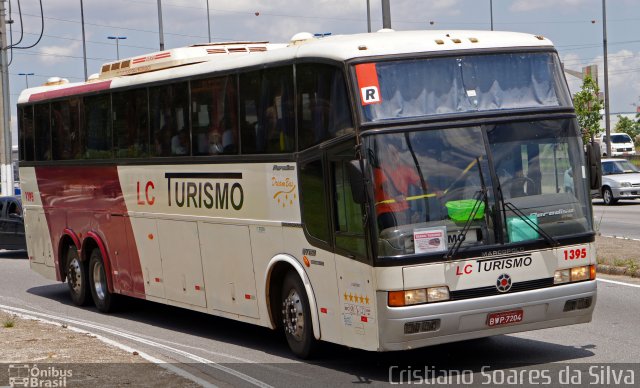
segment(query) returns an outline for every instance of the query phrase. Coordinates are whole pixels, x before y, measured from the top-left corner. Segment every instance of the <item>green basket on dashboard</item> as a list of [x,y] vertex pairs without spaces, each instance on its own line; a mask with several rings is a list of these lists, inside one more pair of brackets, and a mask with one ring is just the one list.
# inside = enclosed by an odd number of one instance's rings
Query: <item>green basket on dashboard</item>
[[444,204],[447,209],[449,218],[455,221],[467,221],[470,217],[474,207],[479,207],[475,215],[474,219],[481,219],[484,217],[485,207],[485,203],[482,201],[471,199],[462,200],[449,201]]

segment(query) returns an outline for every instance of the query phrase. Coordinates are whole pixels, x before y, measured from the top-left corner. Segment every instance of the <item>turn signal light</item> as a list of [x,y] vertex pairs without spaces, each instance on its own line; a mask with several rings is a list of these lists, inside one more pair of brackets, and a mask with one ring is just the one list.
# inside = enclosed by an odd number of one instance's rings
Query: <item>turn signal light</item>
[[399,291],[389,291],[388,296],[388,306],[393,307],[400,307],[420,304],[437,302],[449,300],[450,298],[448,286],[439,286],[430,288]]

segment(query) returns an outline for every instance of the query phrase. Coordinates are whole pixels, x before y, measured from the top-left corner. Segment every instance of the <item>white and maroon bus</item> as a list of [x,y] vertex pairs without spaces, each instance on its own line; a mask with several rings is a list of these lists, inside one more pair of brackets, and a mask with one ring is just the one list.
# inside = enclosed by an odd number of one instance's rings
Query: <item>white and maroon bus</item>
[[308,357],[317,339],[373,351],[399,350],[507,333],[590,322],[596,300],[594,233],[589,189],[592,152],[585,155],[571,100],[553,44],[544,37],[515,33],[476,31],[385,32],[320,38],[298,33],[289,44],[246,42],[201,45],[165,51],[104,64],[99,75],[86,82],[72,84],[60,79],[22,92],[19,101],[20,177],[31,268],[48,278],[67,282],[74,304],[94,303],[100,311],[109,312],[121,296],[135,297],[283,330],[294,354]]

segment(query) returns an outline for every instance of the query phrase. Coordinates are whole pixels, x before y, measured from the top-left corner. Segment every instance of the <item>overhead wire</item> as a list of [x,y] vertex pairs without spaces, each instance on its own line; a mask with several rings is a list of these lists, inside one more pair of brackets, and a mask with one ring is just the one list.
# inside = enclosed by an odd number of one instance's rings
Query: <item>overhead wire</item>
[[39,0],[40,9],[41,15],[40,14],[41,22],[41,29],[39,37],[35,43],[29,46],[17,46],[12,44],[11,47],[17,49],[29,49],[35,47],[41,40],[43,36],[44,32],[44,18],[44,14],[42,0]]

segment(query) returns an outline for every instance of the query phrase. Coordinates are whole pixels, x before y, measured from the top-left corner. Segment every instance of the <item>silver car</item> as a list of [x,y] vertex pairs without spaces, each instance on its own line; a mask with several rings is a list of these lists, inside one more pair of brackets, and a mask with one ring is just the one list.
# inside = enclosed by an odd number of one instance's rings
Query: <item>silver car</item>
[[621,199],[631,199],[640,198],[640,169],[626,159],[602,159],[602,170],[603,174],[601,191],[600,194],[604,201],[605,205],[612,205]]

